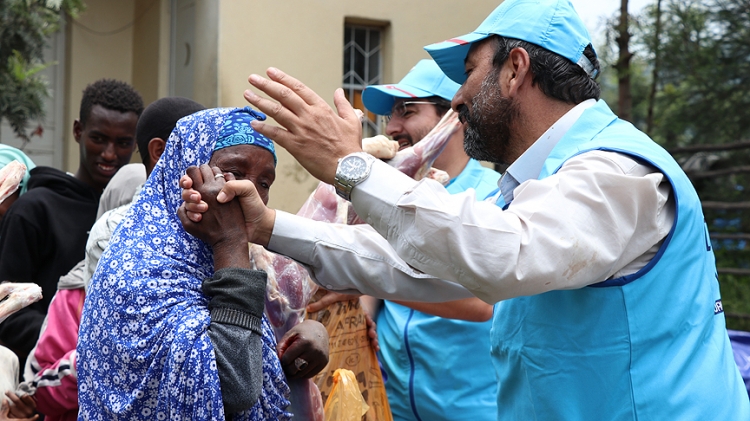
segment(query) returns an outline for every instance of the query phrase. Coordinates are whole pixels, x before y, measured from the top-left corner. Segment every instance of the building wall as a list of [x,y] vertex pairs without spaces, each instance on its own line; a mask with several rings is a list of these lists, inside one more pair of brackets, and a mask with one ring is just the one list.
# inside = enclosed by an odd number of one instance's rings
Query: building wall
[[65,77],[65,107],[63,117],[65,124],[65,152],[63,162],[63,169],[74,173],[79,165],[79,148],[73,137],[73,120],[78,119],[82,92],[88,84],[102,78],[112,78],[132,83],[133,65],[133,29],[135,0],[86,0],[86,10],[75,20],[67,21],[67,42]]
[[165,8],[162,6],[168,6],[169,2],[161,0],[134,0],[134,9],[132,17],[134,23],[132,34],[132,78],[130,82],[141,95],[145,104],[149,104],[160,97],[159,85],[163,78],[159,76],[163,66],[169,64],[169,44],[161,45],[161,29],[165,24],[168,28],[169,21],[163,22]]
[[[423,49],[425,45],[473,31],[486,16],[500,3],[496,0],[467,0],[460,2],[439,0],[382,0],[362,1],[340,0],[313,1],[307,0],[286,0],[278,2],[263,2],[254,0],[220,2],[219,19],[219,103],[223,106],[246,106],[242,92],[250,87],[246,79],[251,73],[264,74],[266,67],[273,66],[279,68],[301,80],[318,93],[331,105],[334,90],[342,85],[344,24],[348,21],[355,23],[376,23],[385,25],[383,74],[385,82],[396,81],[405,75],[418,60],[429,57]],[[269,206],[295,213],[318,183],[292,157],[279,147],[279,162]]]
[[[208,106],[246,106],[242,91],[249,88],[247,77],[252,73],[263,74],[269,66],[277,67],[303,81],[331,105],[334,90],[342,86],[344,23],[380,25],[384,28],[382,79],[387,83],[400,80],[419,59],[428,58],[423,46],[472,31],[498,4],[500,0],[466,0],[459,3],[446,0],[288,0],[273,2],[254,0],[195,0],[196,9],[195,70],[194,99]],[[72,122],[77,116],[82,91],[87,84],[101,77],[115,78],[131,83],[143,95],[145,104],[169,94],[171,18],[172,0],[87,0],[87,9],[76,22],[68,25],[67,84],[65,119],[67,125],[65,169],[74,172],[78,165],[78,146],[72,138]],[[269,206],[295,213],[318,183],[292,157],[279,147],[279,162]],[[97,31],[84,30],[83,25]],[[136,152],[132,160],[140,160]]]

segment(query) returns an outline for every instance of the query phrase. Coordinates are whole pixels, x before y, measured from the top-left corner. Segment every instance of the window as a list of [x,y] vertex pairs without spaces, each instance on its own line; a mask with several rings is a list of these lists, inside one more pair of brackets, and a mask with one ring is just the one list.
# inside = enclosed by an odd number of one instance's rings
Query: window
[[366,110],[362,102],[362,92],[367,85],[382,84],[382,29],[377,27],[345,25],[344,50],[343,88],[348,99],[353,106],[366,112],[366,119],[363,126],[363,136],[369,137],[379,134],[381,130],[378,117],[374,114]]

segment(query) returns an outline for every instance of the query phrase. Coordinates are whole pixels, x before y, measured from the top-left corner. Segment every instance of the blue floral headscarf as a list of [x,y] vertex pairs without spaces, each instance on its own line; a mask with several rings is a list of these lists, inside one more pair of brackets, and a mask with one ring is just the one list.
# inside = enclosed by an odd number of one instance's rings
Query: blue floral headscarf
[[[213,346],[207,332],[210,321],[207,298],[202,294],[202,280],[213,276],[213,261],[209,245],[185,232],[177,216],[177,210],[182,201],[178,181],[189,166],[208,163],[218,138],[227,121],[235,121],[239,114],[247,121],[258,116],[250,109],[208,109],[179,120],[167,143],[166,149],[123,222],[117,228],[97,267],[85,303],[77,347],[80,419],[221,420],[225,418]],[[263,391],[258,403],[250,410],[235,415],[234,420],[262,420],[289,419],[283,410],[287,405],[288,388],[276,352],[276,345],[270,325],[263,316]]]
[[256,111],[248,107],[240,109],[236,109],[229,114],[224,122],[219,138],[215,143],[214,150],[215,151],[231,146],[246,144],[258,146],[268,150],[273,156],[275,165],[277,163],[277,159],[274,146],[272,141],[263,135],[255,131],[250,124],[253,119],[262,121],[266,119],[265,114]]
[[22,196],[27,190],[27,184],[30,177],[30,170],[36,166],[32,160],[22,151],[14,147],[2,144],[0,144],[0,168],[4,167],[14,160],[18,161],[26,166],[26,172],[19,185],[18,190]]

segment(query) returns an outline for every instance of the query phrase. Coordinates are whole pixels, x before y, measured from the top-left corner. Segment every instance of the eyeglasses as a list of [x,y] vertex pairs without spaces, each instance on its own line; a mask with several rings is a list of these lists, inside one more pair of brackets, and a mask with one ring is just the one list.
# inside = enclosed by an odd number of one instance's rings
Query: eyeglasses
[[389,121],[393,118],[405,118],[410,110],[406,106],[425,104],[436,105],[436,102],[426,101],[404,101],[396,104],[393,108],[390,115],[386,116],[387,120]]

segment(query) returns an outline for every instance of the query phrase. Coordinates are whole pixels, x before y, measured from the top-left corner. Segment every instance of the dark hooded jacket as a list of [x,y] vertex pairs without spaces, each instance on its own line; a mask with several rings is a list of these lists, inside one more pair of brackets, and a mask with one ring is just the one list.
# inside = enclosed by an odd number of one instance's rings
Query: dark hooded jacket
[[54,295],[59,278],[65,274],[84,258],[85,248],[89,230],[95,221],[100,194],[87,184],[62,171],[49,167],[37,167],[31,170],[28,185],[28,191],[11,206],[0,224],[0,281],[33,282],[42,287],[43,299],[11,316],[0,325],[0,342],[23,356],[31,350],[36,342],[51,299]]

